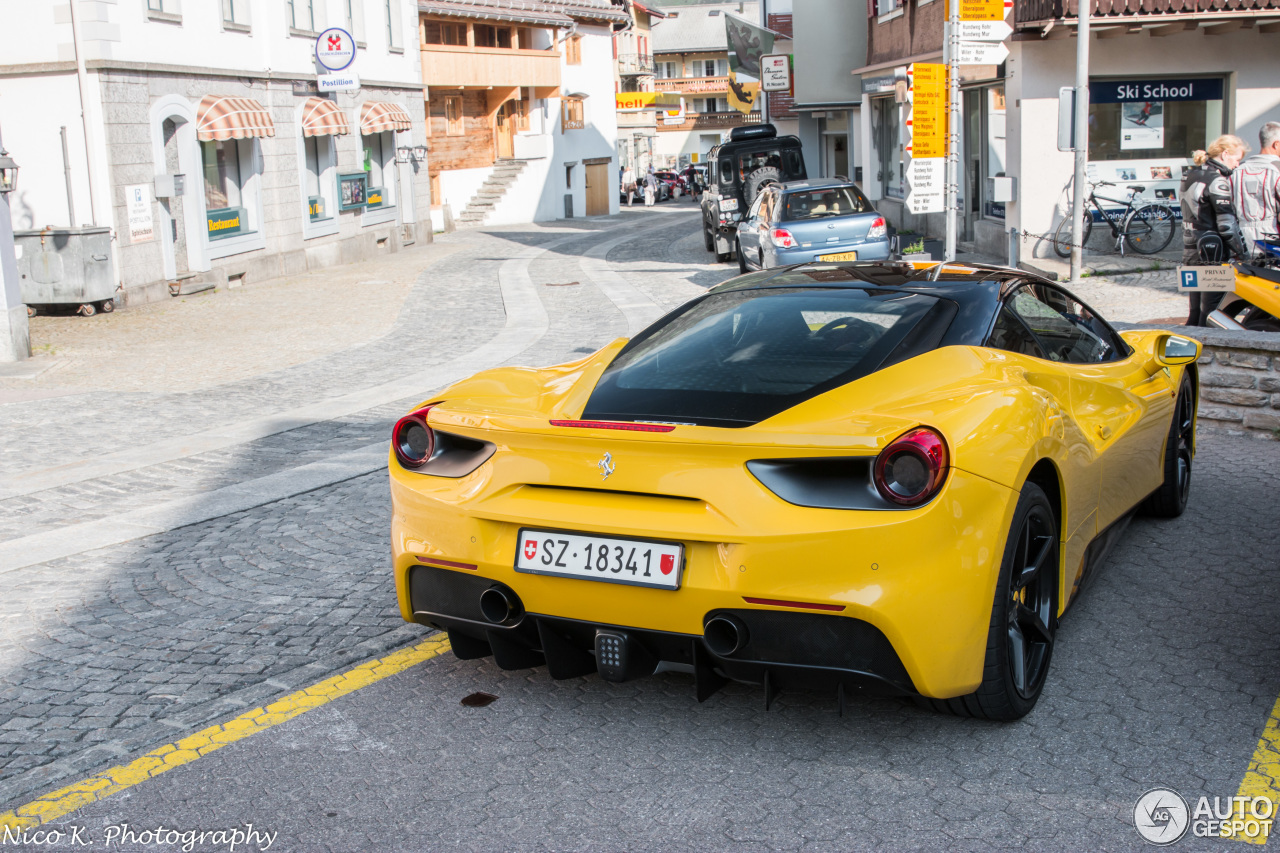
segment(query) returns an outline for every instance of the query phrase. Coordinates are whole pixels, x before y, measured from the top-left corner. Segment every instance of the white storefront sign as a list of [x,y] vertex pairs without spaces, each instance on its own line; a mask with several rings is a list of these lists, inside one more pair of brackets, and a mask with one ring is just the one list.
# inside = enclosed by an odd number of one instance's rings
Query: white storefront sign
[[782,54],[761,55],[762,88],[766,91],[788,91],[791,86],[791,81],[789,55]]
[[319,92],[358,91],[360,87],[360,79],[358,74],[344,72],[321,75],[317,77],[317,85]]
[[151,241],[155,238],[151,199],[151,188],[148,184],[126,185],[125,190],[130,243],[134,244]]

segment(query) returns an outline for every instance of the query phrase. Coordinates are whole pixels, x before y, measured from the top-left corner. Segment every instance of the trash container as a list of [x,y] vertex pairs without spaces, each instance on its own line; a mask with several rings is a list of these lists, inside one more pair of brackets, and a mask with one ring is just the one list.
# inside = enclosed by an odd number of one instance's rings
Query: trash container
[[112,245],[110,229],[106,227],[50,228],[38,231],[15,231],[15,245],[22,301],[30,308],[57,305],[78,305],[83,315],[113,310],[116,289],[111,259]]

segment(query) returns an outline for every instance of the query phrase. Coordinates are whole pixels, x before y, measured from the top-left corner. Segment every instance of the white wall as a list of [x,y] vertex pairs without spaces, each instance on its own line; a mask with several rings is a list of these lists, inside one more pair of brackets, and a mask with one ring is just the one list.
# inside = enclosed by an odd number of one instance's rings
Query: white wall
[[0,125],[4,131],[4,144],[20,167],[18,189],[10,198],[14,229],[20,230],[42,228],[47,225],[68,226],[67,196],[59,127],[66,126],[77,226],[91,221],[85,151],[85,138],[80,118],[77,83],[74,75],[28,77],[22,81],[6,80],[0,83]]
[[[611,29],[607,26],[580,25],[582,62],[578,65],[561,64],[561,91],[564,95],[579,93],[587,95],[584,107],[584,129],[562,132],[560,99],[550,99],[552,139],[552,153],[539,207],[538,219],[562,218],[564,214],[564,194],[572,194],[575,218],[585,214],[585,173],[581,162],[586,159],[609,157],[608,174],[613,186],[610,192],[610,213],[617,213],[619,190],[616,145],[618,133],[615,105]],[[574,186],[567,190],[564,185],[564,163],[577,162]]]

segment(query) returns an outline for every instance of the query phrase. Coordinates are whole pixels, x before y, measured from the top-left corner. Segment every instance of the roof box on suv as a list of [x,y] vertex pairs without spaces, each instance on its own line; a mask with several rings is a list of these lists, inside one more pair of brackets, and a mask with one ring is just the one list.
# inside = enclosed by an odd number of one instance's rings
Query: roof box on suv
[[777,137],[777,133],[776,129],[771,123],[763,123],[758,125],[751,125],[736,127],[731,130],[730,135],[730,140],[734,141]]

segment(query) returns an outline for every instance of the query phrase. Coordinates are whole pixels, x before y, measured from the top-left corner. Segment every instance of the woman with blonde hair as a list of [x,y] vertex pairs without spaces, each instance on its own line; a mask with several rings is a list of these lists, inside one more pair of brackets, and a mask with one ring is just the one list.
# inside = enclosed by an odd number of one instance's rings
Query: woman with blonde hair
[[[1246,259],[1249,255],[1244,245],[1237,214],[1232,205],[1229,178],[1232,171],[1249,151],[1247,144],[1236,135],[1222,135],[1215,140],[1204,150],[1196,150],[1192,156],[1195,165],[1184,171],[1180,194],[1183,229],[1183,265],[1221,264],[1231,256]],[[1187,326],[1205,326],[1208,314],[1216,308],[1223,294],[1210,292],[1191,292],[1190,296],[1190,310]]]

